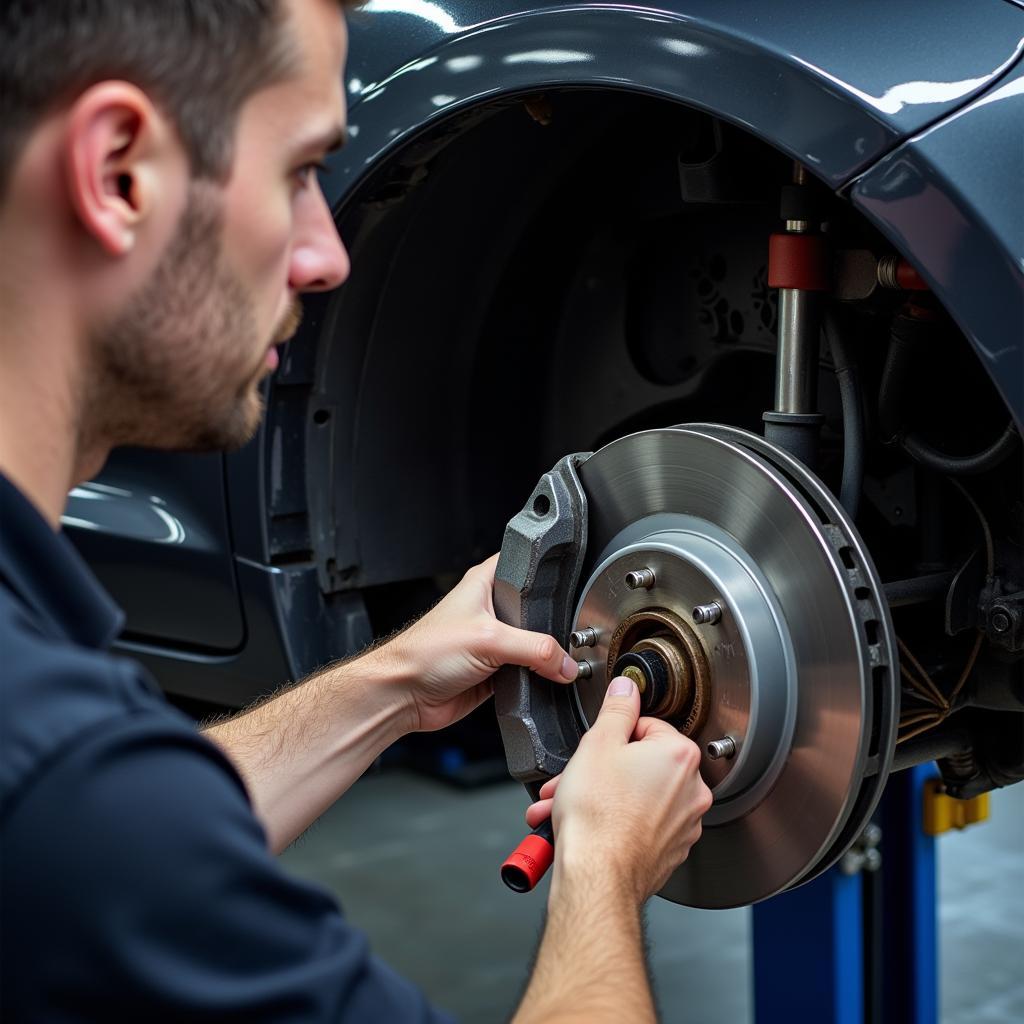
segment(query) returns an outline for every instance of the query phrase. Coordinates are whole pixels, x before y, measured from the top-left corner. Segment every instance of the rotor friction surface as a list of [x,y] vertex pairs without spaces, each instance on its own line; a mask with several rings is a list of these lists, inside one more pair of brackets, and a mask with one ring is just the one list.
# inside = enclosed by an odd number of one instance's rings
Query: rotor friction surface
[[587,578],[597,564],[613,554],[608,543],[630,524],[657,513],[678,513],[705,520],[730,534],[758,567],[772,589],[785,617],[795,656],[795,678],[788,681],[796,696],[796,714],[790,749],[772,790],[741,818],[705,827],[703,837],[660,893],[674,902],[696,907],[721,908],[750,904],[785,890],[807,876],[835,844],[848,823],[862,787],[871,739],[871,679],[865,668],[862,631],[842,563],[822,533],[822,524],[798,489],[766,459],[745,448],[736,438],[723,439],[687,429],[666,429],[635,434],[607,445],[581,466],[580,475],[590,507],[588,555],[582,578]]

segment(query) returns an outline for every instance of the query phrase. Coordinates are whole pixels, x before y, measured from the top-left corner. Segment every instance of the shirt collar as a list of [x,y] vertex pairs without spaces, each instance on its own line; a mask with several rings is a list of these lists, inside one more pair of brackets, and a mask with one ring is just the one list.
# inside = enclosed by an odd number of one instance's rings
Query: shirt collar
[[53,531],[36,507],[0,472],[0,579],[36,617],[43,620],[47,629],[76,643],[95,648],[108,648],[124,626],[124,615],[100,584],[78,552],[64,534]]

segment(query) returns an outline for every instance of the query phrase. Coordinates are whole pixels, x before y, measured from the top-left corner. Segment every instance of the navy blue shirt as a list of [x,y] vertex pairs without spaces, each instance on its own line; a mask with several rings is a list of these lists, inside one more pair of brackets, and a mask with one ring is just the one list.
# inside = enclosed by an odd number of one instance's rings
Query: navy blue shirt
[[365,938],[345,922],[333,898],[319,887],[288,877],[271,855],[240,778],[224,755],[167,702],[139,664],[107,652],[123,619],[65,536],[54,532],[20,492],[0,475],[0,1017],[5,1021],[185,1020],[196,1021],[434,1022],[447,1019],[430,1008],[420,992],[370,955]]

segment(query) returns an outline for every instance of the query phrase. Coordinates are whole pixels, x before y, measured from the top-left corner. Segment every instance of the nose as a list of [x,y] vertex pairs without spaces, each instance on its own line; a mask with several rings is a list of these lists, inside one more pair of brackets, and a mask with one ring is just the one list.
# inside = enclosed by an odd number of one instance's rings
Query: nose
[[312,188],[303,193],[296,211],[296,234],[291,257],[289,283],[294,292],[313,292],[328,291],[341,285],[349,276],[350,264],[348,253],[339,235],[331,212],[320,189]]

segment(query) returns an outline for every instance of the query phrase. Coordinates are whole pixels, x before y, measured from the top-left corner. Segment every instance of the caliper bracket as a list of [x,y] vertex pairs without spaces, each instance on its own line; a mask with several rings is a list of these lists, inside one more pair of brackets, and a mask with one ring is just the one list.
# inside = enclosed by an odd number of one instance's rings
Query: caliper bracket
[[[592,453],[576,453],[561,459],[551,471],[543,475],[522,511],[511,520],[506,528],[495,576],[494,605],[498,620],[524,629],[549,634],[565,645],[571,626],[572,604],[579,582],[587,541],[587,500],[576,470]],[[562,771],[583,734],[568,687],[550,682],[524,667],[504,666],[494,675],[495,705],[510,774],[535,792],[539,782]]]

